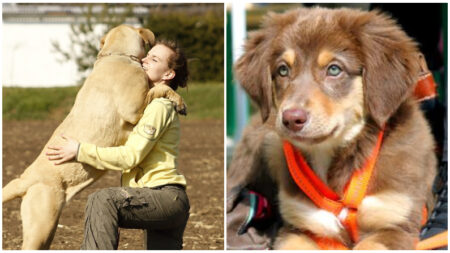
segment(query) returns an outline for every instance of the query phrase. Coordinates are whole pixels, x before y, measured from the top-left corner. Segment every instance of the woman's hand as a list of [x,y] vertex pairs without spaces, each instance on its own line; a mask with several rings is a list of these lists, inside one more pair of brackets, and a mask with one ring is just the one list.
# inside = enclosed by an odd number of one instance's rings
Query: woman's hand
[[56,160],[55,165],[58,165],[71,160],[75,158],[77,154],[79,146],[80,143],[74,139],[61,135],[61,136],[66,142],[63,146],[57,147],[53,147],[49,146],[48,149],[52,151],[47,152],[46,154],[49,160],[52,161]]

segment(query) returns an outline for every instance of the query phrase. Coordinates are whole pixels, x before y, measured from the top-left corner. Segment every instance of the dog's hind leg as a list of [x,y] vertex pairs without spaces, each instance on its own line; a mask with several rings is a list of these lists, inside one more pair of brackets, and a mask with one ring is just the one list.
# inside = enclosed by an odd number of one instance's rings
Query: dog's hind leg
[[32,250],[41,249],[49,249],[55,233],[60,215],[65,202],[65,193],[61,189],[43,184],[36,184],[29,188],[23,199],[21,206],[21,214],[23,225],[23,240],[22,249],[34,249]]
[[11,181],[5,186],[3,187],[2,192],[2,201],[3,203],[16,198],[18,197],[22,197],[26,192],[30,184],[31,183],[21,178],[18,178]]

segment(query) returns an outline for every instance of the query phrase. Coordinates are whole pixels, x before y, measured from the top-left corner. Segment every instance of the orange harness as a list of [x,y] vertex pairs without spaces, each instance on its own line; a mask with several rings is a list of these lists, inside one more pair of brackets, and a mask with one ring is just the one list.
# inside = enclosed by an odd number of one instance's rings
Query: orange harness
[[[356,216],[358,207],[366,195],[367,189],[382,142],[384,130],[380,130],[377,141],[371,155],[362,168],[356,170],[353,174],[349,182],[344,190],[344,196],[341,198],[323,182],[320,179],[308,165],[300,152],[293,147],[288,141],[283,141],[283,147],[290,174],[297,185],[313,202],[318,207],[328,211],[336,215],[348,232],[351,238],[354,243],[359,241],[358,229]],[[445,231],[430,238],[420,241],[416,245],[416,249],[420,250],[437,248],[442,247],[448,244],[448,231]],[[335,239],[320,237],[310,232],[305,232],[309,237],[316,242],[320,249],[349,250],[344,244]],[[426,223],[427,217],[427,210],[424,205],[422,225]]]
[[[357,208],[360,204],[366,194],[367,189],[373,170],[381,146],[384,130],[379,133],[377,142],[373,150],[371,155],[362,168],[356,170],[353,174],[344,192],[343,198],[341,198],[323,182],[320,179],[308,165],[299,151],[294,148],[289,142],[284,141],[283,146],[286,159],[291,176],[299,188],[313,201],[315,205],[336,215],[349,233],[353,242],[357,242],[359,238],[356,218]],[[310,236],[319,244],[332,244],[342,249],[342,247],[331,240]]]

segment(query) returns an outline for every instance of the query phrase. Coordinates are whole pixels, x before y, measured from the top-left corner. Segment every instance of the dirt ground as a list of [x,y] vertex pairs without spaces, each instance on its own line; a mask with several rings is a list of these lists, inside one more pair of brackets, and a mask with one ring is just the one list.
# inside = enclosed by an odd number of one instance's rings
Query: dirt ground
[[[223,215],[224,177],[223,121],[218,120],[194,121],[181,120],[181,136],[179,163],[179,169],[186,177],[188,182],[187,191],[191,203],[190,217],[184,235],[184,249],[201,250],[220,250],[224,248],[224,219]],[[21,174],[29,164],[33,162],[58,124],[58,120],[48,120],[44,121],[3,121],[3,160],[2,181],[4,185]],[[66,206],[63,210],[51,248],[55,250],[74,250],[79,249],[83,237],[84,221],[84,210],[87,198],[89,194],[101,188],[120,185],[120,173],[110,172],[76,196]],[[16,199],[4,204],[2,210],[3,231],[2,229],[3,249],[20,249],[22,241],[22,228],[20,214],[20,199]],[[119,249],[143,249],[143,230],[121,229]]]

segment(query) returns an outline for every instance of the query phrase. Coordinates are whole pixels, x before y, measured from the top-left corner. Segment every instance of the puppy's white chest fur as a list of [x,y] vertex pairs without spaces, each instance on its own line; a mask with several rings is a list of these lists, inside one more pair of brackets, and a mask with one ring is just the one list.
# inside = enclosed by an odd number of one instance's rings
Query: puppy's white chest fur
[[312,202],[289,196],[281,189],[279,193],[280,207],[280,211],[283,218],[290,224],[297,228],[310,231],[320,236],[339,239],[344,227],[336,216],[332,213],[322,209],[317,208]]
[[[303,196],[290,196],[280,187],[279,195],[280,207],[280,211],[283,218],[290,224],[297,228],[307,230],[319,235],[327,237],[338,238],[344,228],[338,218],[332,213],[317,207],[308,199]],[[265,157],[271,169],[271,174],[278,182],[278,184],[283,184],[281,177],[282,173],[286,173],[288,170],[285,160],[282,146],[282,142],[279,136],[275,132],[267,135],[264,142],[266,150]],[[321,149],[303,150],[307,156],[310,166],[325,184],[326,183],[327,173],[333,158],[334,153],[332,148],[325,148]]]

